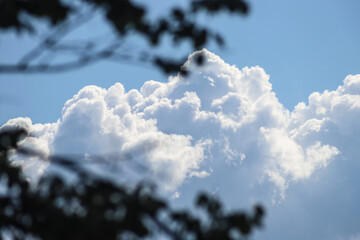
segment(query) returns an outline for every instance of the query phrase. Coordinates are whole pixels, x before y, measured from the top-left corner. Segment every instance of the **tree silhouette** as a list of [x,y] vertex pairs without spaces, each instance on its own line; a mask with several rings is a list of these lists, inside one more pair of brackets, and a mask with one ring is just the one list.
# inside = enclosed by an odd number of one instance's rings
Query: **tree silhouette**
[[[6,30],[13,29],[20,33],[26,32],[36,35],[39,21],[48,22],[51,26],[52,32],[41,41],[37,46],[22,57],[17,64],[0,64],[0,73],[38,73],[66,71],[85,66],[100,60],[105,59],[121,62],[137,61],[150,63],[156,66],[166,73],[179,72],[186,75],[187,71],[181,68],[184,61],[181,57],[175,58],[157,55],[151,51],[152,47],[161,46],[161,40],[164,36],[168,36],[174,44],[190,41],[193,51],[203,47],[210,41],[214,41],[221,46],[225,43],[221,35],[206,26],[202,26],[196,22],[196,16],[201,12],[206,12],[214,15],[224,11],[240,15],[248,14],[248,4],[243,0],[190,0],[186,7],[174,7],[157,20],[149,20],[147,7],[130,0],[78,0],[72,1],[50,0],[1,0],[0,5],[0,29]],[[114,30],[116,34],[115,39],[104,46],[94,39],[88,39],[75,43],[69,43],[63,39],[73,30],[87,23],[95,13],[100,13],[105,20]],[[136,34],[148,40],[150,47],[137,53],[129,53],[121,50],[122,42],[131,34]],[[62,52],[70,52],[75,56],[74,60],[58,63],[52,63],[50,59]],[[199,55],[197,64],[202,64],[203,59]],[[36,61],[43,57],[46,61]]]
[[207,218],[201,217],[188,211],[173,210],[165,201],[154,194],[154,187],[147,183],[141,183],[132,188],[119,185],[111,181],[94,176],[82,168],[80,162],[53,156],[49,159],[55,164],[76,174],[77,182],[70,184],[65,182],[61,176],[53,174],[43,176],[35,187],[31,186],[24,176],[20,167],[12,165],[9,156],[13,151],[30,156],[39,156],[35,151],[18,146],[19,139],[26,137],[27,133],[22,129],[3,129],[0,135],[0,186],[7,189],[0,196],[0,237],[4,234],[10,235],[14,239],[91,239],[143,239],[164,237],[175,240],[182,239],[216,240],[221,239],[242,239],[250,234],[254,228],[260,227],[265,212],[261,206],[255,206],[252,213],[237,211],[227,212],[223,210],[221,202],[205,193],[200,193],[196,201],[196,205],[207,213]]
[[[45,159],[61,168],[67,170],[76,176],[76,183],[68,184],[61,175],[51,174],[45,175],[36,183],[30,183],[23,174],[21,167],[14,165],[11,160],[12,153],[21,154],[27,157],[45,158],[33,149],[19,147],[19,141],[27,136],[25,129],[1,129],[0,134],[0,239],[5,236],[14,239],[156,239],[160,237],[173,240],[183,239],[215,240],[224,239],[244,239],[255,229],[261,227],[265,210],[258,204],[251,212],[235,211],[225,211],[220,201],[206,193],[199,193],[195,204],[207,217],[196,212],[175,210],[163,199],[156,194],[154,185],[144,182],[134,186],[121,185],[93,174],[85,169],[81,162],[57,156],[50,156]],[[186,7],[175,7],[156,20],[149,20],[147,8],[132,0],[0,0],[0,31],[15,30],[20,33],[38,35],[38,22],[48,22],[51,32],[15,64],[0,64],[0,74],[11,73],[42,73],[67,71],[88,65],[103,59],[112,60],[119,62],[136,61],[153,64],[165,73],[179,72],[185,76],[189,72],[181,66],[184,61],[181,56],[176,58],[158,55],[152,51],[153,47],[160,46],[162,37],[168,36],[174,44],[189,41],[194,51],[214,40],[220,47],[225,43],[221,35],[206,26],[199,25],[195,20],[195,16],[202,12],[217,14],[223,11],[243,15],[248,13],[248,5],[242,0],[190,0]],[[94,13],[99,13],[114,30],[116,37],[104,46],[92,38],[74,43],[63,40],[77,28],[89,22]],[[130,54],[122,49],[122,42],[131,34],[136,34],[147,40],[150,45],[147,49]],[[70,52],[75,56],[73,60],[66,62],[52,62],[51,59],[61,52]],[[200,66],[203,62],[203,56],[199,53],[195,59]]]

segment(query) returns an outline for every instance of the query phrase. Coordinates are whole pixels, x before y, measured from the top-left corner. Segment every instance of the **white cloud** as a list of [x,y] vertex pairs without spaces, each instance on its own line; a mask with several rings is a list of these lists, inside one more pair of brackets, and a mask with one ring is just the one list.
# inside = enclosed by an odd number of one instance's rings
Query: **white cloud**
[[309,104],[299,103],[291,113],[277,100],[268,76],[260,66],[246,67],[242,69],[227,64],[217,56],[203,49],[206,59],[204,66],[198,67],[193,62],[194,52],[185,64],[191,71],[191,76],[185,79],[179,76],[170,77],[168,82],[164,83],[151,80],[144,83],[139,91],[134,89],[127,92],[119,82],[106,90],[95,86],[87,86],[65,103],[61,118],[56,123],[42,124],[32,124],[30,119],[24,118],[12,119],[6,125],[23,125],[35,136],[25,142],[34,145],[46,153],[69,154],[114,154],[120,156],[132,156],[148,168],[148,176],[158,181],[166,190],[173,190],[190,177],[207,177],[221,167],[237,166],[237,168],[256,169],[254,179],[248,179],[250,185],[257,184],[264,177],[275,185],[280,197],[285,198],[285,191],[291,183],[310,178],[316,169],[324,168],[338,155],[349,157],[353,148],[341,143],[354,139],[359,143],[360,130],[360,75],[348,76],[337,90],[310,94]]
[[171,195],[171,199],[177,199],[182,195],[180,193],[176,191],[175,193]]
[[360,232],[359,234],[353,235],[348,238],[348,240],[360,240]]
[[189,177],[193,177],[204,178],[210,176],[210,173],[203,170],[204,171],[198,172],[191,172],[189,175]]

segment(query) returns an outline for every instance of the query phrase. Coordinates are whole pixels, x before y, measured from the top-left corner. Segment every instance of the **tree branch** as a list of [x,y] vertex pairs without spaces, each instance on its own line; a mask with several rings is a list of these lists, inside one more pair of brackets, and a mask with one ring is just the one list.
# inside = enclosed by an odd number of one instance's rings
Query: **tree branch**
[[6,73],[10,74],[19,73],[28,73],[26,74],[35,73],[56,73],[69,71],[89,65],[97,61],[115,56],[117,60],[121,59],[125,60],[129,59],[130,55],[118,53],[115,54],[116,50],[122,45],[122,41],[117,41],[108,45],[105,49],[91,55],[86,55],[79,58],[78,60],[55,64],[53,65],[40,64],[34,65],[21,64],[13,65],[0,65],[0,73]]
[[39,56],[45,51],[53,47],[65,36],[89,21],[90,21],[94,14],[94,8],[89,8],[91,9],[83,13],[79,13],[73,18],[75,19],[70,19],[63,23],[59,26],[47,37],[41,41],[38,45],[23,56],[18,63],[18,65],[25,65]]

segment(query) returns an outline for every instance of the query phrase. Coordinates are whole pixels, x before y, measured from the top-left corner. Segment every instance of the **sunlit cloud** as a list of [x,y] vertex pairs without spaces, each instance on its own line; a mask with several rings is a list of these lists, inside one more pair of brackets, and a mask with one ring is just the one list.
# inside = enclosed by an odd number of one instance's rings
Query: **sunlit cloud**
[[[65,103],[61,117],[56,123],[40,124],[33,124],[29,118],[20,118],[9,120],[4,126],[22,126],[29,130],[32,136],[22,143],[48,154],[104,155],[130,156],[147,168],[146,176],[154,180],[165,190],[174,192],[186,179],[197,178],[208,178],[220,168],[234,167],[250,169],[255,176],[248,184],[263,184],[265,180],[271,183],[277,199],[284,199],[288,188],[295,182],[308,179],[319,169],[327,167],[331,162],[340,157],[350,157],[359,152],[358,147],[360,132],[360,75],[346,77],[343,85],[334,90],[310,94],[309,104],[299,103],[292,112],[285,108],[277,99],[265,70],[258,66],[239,69],[226,63],[213,53],[203,49],[205,64],[199,67],[194,62],[194,52],[185,64],[191,73],[189,77],[173,76],[165,83],[151,80],[144,83],[140,90],[133,89],[126,92],[121,83],[116,83],[107,90],[93,85],[85,87]],[[350,142],[355,139],[354,143],[344,147],[343,142]],[[47,169],[43,164],[39,174]],[[173,198],[181,197],[176,191]],[[120,160],[114,157],[113,161]]]

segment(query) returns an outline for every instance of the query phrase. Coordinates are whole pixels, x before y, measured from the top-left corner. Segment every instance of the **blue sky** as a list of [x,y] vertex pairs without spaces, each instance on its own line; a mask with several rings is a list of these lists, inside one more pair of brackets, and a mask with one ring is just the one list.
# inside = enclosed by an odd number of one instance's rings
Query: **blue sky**
[[[177,83],[171,93],[161,89],[173,89],[168,83],[168,78],[156,68],[103,62],[70,72],[57,74],[11,75],[0,75],[0,126],[12,118],[29,117],[33,122],[20,122],[41,135],[30,143],[49,151],[68,152],[70,139],[83,134],[94,141],[87,145],[79,141],[74,143],[80,153],[87,153],[91,147],[101,146],[105,149],[114,149],[102,143],[93,129],[100,126],[106,132],[128,131],[132,134],[107,139],[116,150],[116,143],[129,142],[127,151],[136,151],[137,147],[130,144],[135,138],[145,140],[138,145],[145,146],[148,141],[160,141],[165,146],[155,150],[150,157],[154,168],[169,172],[173,174],[165,187],[170,195],[177,193],[181,196],[173,201],[178,205],[188,205],[197,190],[204,189],[219,195],[232,207],[248,207],[255,202],[261,202],[266,205],[269,212],[265,222],[266,229],[255,235],[255,239],[360,239],[359,176],[358,147],[360,134],[358,120],[360,116],[358,108],[359,98],[358,77],[348,78],[347,82],[343,83],[346,76],[360,74],[360,34],[358,30],[360,2],[356,1],[315,0],[293,1],[259,1],[250,1],[251,11],[247,17],[239,17],[224,15],[212,18],[199,18],[199,22],[205,22],[224,35],[227,44],[224,50],[210,44],[207,49],[218,56],[208,53],[210,59],[216,59],[214,68],[194,76],[187,87]],[[0,38],[0,62],[15,61],[35,43],[30,36],[7,33]],[[101,108],[106,103],[108,107],[114,105],[119,112],[136,109],[140,115],[130,115],[135,125],[116,125],[111,127],[95,117],[103,114],[107,122],[114,118]],[[242,88],[230,89],[220,87],[217,93],[205,84],[222,84],[226,79],[215,74],[227,74],[237,81],[243,81]],[[177,166],[178,156],[173,156],[174,162],[163,169],[163,160],[159,156],[165,152],[170,156],[174,146],[184,149],[184,163]],[[79,36],[106,31],[101,23],[95,21],[74,35]],[[238,119],[233,116],[238,106],[243,107],[246,116],[255,116],[255,120]],[[162,51],[171,54],[191,54],[186,45],[174,50],[165,47]],[[165,4],[159,0],[151,5],[156,15],[174,2]],[[154,99],[173,100],[171,104],[163,100],[162,105],[143,99],[147,90]],[[200,122],[192,120],[187,116],[198,116],[209,121]],[[60,118],[59,125],[32,125],[36,123],[54,123]],[[145,89],[139,94],[125,92],[141,88]],[[263,98],[258,105],[246,104]],[[227,67],[226,63],[238,67],[240,71]],[[306,103],[293,111],[294,107],[301,102]],[[247,66],[260,66],[253,69],[241,69]],[[95,84],[98,88],[82,88]],[[130,106],[122,106],[122,101],[128,102]],[[219,107],[220,113],[216,111],[210,107]],[[319,95],[311,93],[329,91]],[[213,121],[219,121],[219,125],[212,125]],[[130,46],[141,42],[137,39]],[[112,87],[112,91],[100,90]],[[121,83],[125,89],[124,94],[121,86],[117,82]],[[205,127],[215,130],[206,132]],[[140,104],[133,106],[132,100]],[[198,85],[197,80],[206,82]],[[330,106],[334,101],[340,104]],[[156,80],[143,85],[148,80]],[[160,89],[155,94],[152,89]],[[244,126],[236,124],[243,121]]]
[[[351,0],[341,2],[333,0],[315,1],[250,1],[251,11],[248,17],[237,17],[224,15],[206,20],[213,27],[223,34],[227,41],[227,46],[225,50],[210,46],[209,50],[219,54],[225,61],[238,67],[259,65],[264,68],[271,77],[271,82],[278,97],[287,108],[292,109],[299,101],[306,101],[310,93],[327,89],[335,89],[348,74],[355,74],[359,72],[360,33],[357,29],[357,25],[360,21],[358,11],[360,5],[358,1]],[[127,89],[139,88],[144,81],[151,79],[164,82],[168,78],[156,69],[116,64],[112,62],[104,62],[82,69],[62,74],[50,74],[46,75],[38,74],[30,76],[18,75],[4,75],[0,76],[3,86],[0,90],[3,96],[8,97],[10,101],[3,102],[0,106],[1,112],[0,123],[4,123],[10,118],[22,116],[29,116],[36,122],[55,121],[58,117],[63,103],[84,86],[92,84],[103,87],[108,87],[118,81],[123,83]],[[20,36],[21,42],[16,34],[7,34],[2,36],[0,44],[0,62],[7,62],[10,58],[13,62],[27,49],[33,45],[26,35]],[[84,30],[88,32],[94,32],[94,25]],[[153,4],[157,7],[162,5],[162,0]],[[103,30],[101,26],[95,27],[99,32]],[[51,92],[47,89],[57,89]]]

